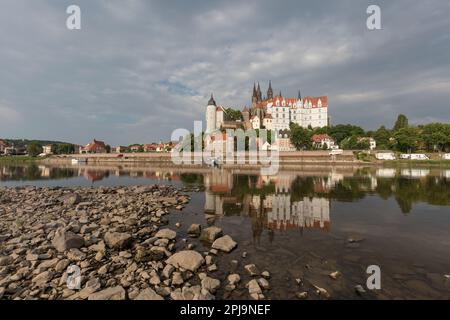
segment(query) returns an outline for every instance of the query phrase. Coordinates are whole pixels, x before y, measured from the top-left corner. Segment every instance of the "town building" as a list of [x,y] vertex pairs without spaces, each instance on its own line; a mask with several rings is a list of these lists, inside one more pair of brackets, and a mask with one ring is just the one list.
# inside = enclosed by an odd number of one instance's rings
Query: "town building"
[[5,140],[0,139],[0,154],[4,154],[6,149],[9,145],[8,144]]
[[336,145],[335,144],[335,140],[327,134],[316,134],[311,137],[311,141],[312,141],[314,147],[318,149],[334,149]]
[[106,153],[107,151],[105,142],[94,139],[93,141],[88,144],[82,149],[81,153]]
[[52,153],[52,145],[44,145],[43,147],[42,145],[42,150],[43,150],[42,154],[47,155],[53,154]]

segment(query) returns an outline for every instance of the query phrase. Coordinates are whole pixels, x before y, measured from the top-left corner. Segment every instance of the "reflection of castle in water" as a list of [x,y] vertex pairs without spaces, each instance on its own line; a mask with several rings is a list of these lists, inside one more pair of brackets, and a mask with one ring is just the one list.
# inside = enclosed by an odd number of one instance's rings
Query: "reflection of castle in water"
[[[291,194],[291,186],[297,176],[281,172],[276,177],[255,176],[253,180],[249,179],[248,186],[256,192],[247,192],[241,195],[233,193],[234,182],[235,176],[224,171],[214,171],[205,175],[205,213],[219,216],[231,214],[237,214],[252,217],[254,223],[271,230],[279,230],[312,228],[326,230],[330,229],[330,200],[324,197],[303,197],[297,198]],[[338,181],[342,179],[341,175],[330,174],[327,179],[318,179],[315,188],[324,192],[329,189]],[[274,187],[267,192],[257,192],[268,186]],[[229,208],[229,213],[224,209]]]

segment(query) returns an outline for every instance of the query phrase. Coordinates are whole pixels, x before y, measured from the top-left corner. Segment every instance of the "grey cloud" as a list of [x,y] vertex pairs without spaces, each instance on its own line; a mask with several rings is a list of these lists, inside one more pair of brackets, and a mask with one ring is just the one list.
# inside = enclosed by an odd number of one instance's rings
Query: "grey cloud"
[[383,31],[369,31],[365,28],[366,10],[371,1],[206,1],[84,0],[78,2],[82,9],[82,30],[75,32],[65,29],[65,9],[72,1],[46,1],[4,0],[0,13],[0,37],[2,45],[0,52],[0,137],[14,137],[54,139],[85,143],[93,137],[115,144],[167,140],[176,127],[192,128],[194,120],[202,120],[209,93],[213,91],[218,103],[239,108],[250,103],[250,92],[254,81],[260,80],[264,91],[270,78],[277,93],[280,89],[285,95],[295,96],[299,88],[304,95],[329,95],[332,123],[356,123],[371,129],[383,124],[391,126],[397,112],[406,113],[414,123],[436,120],[450,121],[450,111],[447,105],[450,97],[449,26],[450,3],[440,1],[377,1],[382,10]]

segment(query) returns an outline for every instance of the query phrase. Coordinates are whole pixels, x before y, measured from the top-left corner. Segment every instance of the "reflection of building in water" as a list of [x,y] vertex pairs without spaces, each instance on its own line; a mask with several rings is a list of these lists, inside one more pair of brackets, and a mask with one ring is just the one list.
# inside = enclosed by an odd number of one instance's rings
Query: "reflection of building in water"
[[286,194],[280,195],[272,195],[272,208],[267,214],[267,227],[274,229],[283,230],[301,228],[315,228],[329,230],[330,224],[330,203],[328,199],[324,198],[314,198],[304,197],[303,200],[291,202],[291,196]]
[[430,174],[430,170],[428,169],[402,169],[401,172],[401,176],[405,177],[416,178],[420,178],[428,176]]
[[38,167],[40,171],[41,177],[46,178],[50,177],[50,168],[46,166],[40,165]]
[[[308,197],[304,197],[297,201],[293,201],[291,197],[291,187],[296,175],[285,173],[280,173],[271,179],[263,177],[257,177],[252,183],[249,178],[249,187],[255,187],[259,190],[270,183],[274,183],[275,187],[275,194],[254,194],[232,195],[231,192],[233,188],[233,174],[219,171],[213,171],[205,176],[205,213],[218,215],[231,214],[235,213],[229,211],[231,207],[243,216],[249,216],[252,220],[252,229],[254,234],[254,238],[258,239],[264,227],[273,230],[283,230],[299,228],[313,228],[329,230],[330,224],[330,203],[328,199],[316,197],[312,198]],[[342,175],[331,175],[325,179],[319,179],[316,184],[319,189],[329,189],[342,179]],[[225,207],[229,209],[225,212]]]
[[376,177],[385,178],[394,178],[396,174],[396,169],[392,168],[378,168],[376,172]]

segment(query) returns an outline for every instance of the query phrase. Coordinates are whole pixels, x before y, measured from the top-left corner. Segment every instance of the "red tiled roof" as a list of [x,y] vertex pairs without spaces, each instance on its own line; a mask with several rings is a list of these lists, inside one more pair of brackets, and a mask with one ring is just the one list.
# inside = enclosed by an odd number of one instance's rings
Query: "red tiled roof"
[[315,134],[317,135],[313,135],[311,139],[314,142],[319,143],[323,141],[324,140],[332,140],[334,139],[329,136],[330,135],[324,134]]

